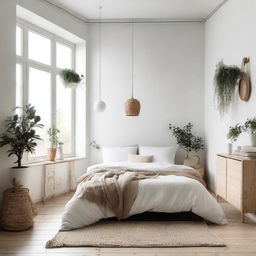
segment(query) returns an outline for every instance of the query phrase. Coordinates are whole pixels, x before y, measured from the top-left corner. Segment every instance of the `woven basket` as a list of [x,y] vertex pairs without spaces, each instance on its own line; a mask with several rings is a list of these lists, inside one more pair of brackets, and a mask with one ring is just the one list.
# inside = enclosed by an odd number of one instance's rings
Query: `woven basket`
[[33,226],[33,218],[36,214],[36,209],[30,198],[29,191],[27,188],[22,188],[16,185],[13,188],[5,190],[3,194],[3,198],[1,216],[0,220],[1,222],[1,226],[4,230],[15,231],[20,231],[25,230]]
[[125,104],[125,110],[126,116],[139,116],[140,110],[140,103],[137,99],[133,98],[131,98],[127,100]]

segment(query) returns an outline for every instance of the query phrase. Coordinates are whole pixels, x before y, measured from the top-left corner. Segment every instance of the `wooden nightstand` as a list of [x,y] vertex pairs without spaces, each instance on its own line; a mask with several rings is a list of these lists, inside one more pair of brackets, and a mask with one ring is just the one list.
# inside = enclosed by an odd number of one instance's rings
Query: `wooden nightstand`
[[244,222],[244,213],[256,213],[256,160],[245,157],[233,155],[222,154],[218,154],[216,161],[216,196],[222,197],[225,200],[241,211],[241,221]]

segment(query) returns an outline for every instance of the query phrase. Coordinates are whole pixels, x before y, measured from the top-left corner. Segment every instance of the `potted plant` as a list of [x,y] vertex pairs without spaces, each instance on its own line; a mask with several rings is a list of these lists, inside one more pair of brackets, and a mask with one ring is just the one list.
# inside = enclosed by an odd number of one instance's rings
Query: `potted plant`
[[196,156],[196,161],[193,159],[189,159],[189,153],[192,151],[197,152],[203,149],[204,147],[203,141],[201,137],[197,137],[192,134],[192,130],[193,126],[190,122],[182,128],[172,125],[171,123],[168,128],[172,131],[173,135],[177,140],[177,144],[184,150],[186,151],[186,155],[185,162],[189,162],[193,161],[193,165],[195,165],[191,167],[195,167],[199,165],[200,161],[200,160],[199,156]]
[[49,128],[47,131],[47,132],[49,136],[49,140],[51,145],[49,149],[48,147],[48,160],[50,161],[54,161],[56,156],[57,144],[58,146],[59,141],[58,134],[60,133],[59,129],[55,128]]
[[253,119],[247,119],[243,127],[244,131],[245,131],[249,132],[251,136],[251,140],[252,146],[255,146],[256,144],[256,118],[251,118]]
[[84,76],[82,75],[77,74],[74,70],[68,69],[64,69],[60,71],[60,76],[62,79],[64,83],[65,87],[70,88],[76,88],[80,82],[84,79]]
[[232,127],[233,126],[229,127],[229,131],[228,132],[227,137],[231,142],[232,143],[228,143],[228,154],[232,154],[232,148],[233,142],[237,141],[237,140],[239,136],[243,131],[243,126],[239,124],[236,124],[236,125]]
[[9,146],[9,150],[7,152],[9,157],[13,155],[18,159],[14,162],[16,166],[12,168],[12,172],[11,173],[13,178],[16,178],[20,183],[24,170],[27,166],[22,166],[22,159],[25,153],[35,154],[35,149],[37,145],[36,141],[41,140],[40,136],[36,132],[36,128],[42,128],[44,125],[39,123],[41,119],[36,113],[35,107],[29,104],[22,108],[18,108],[21,109],[21,114],[15,113],[16,107],[13,111],[13,115],[9,116],[6,121],[6,130],[0,137],[0,147]]
[[227,112],[230,106],[234,96],[235,90],[238,85],[239,80],[241,77],[243,72],[241,70],[238,66],[229,66],[225,65],[222,61],[217,64],[217,66],[214,77],[215,93],[215,94],[217,98],[218,108],[221,114],[223,114]]

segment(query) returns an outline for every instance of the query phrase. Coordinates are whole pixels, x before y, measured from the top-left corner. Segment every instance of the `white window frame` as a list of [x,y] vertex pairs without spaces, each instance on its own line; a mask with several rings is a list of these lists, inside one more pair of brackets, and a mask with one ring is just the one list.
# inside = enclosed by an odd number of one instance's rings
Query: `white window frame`
[[[49,72],[51,75],[51,127],[56,127],[56,79],[61,69],[56,66],[56,43],[62,44],[71,48],[72,60],[71,69],[75,70],[75,44],[50,32],[45,30],[26,21],[22,19],[18,18],[16,21],[16,26],[22,27],[22,43],[21,50],[22,56],[16,55],[16,63],[21,64],[22,70],[22,79],[21,83],[22,85],[21,100],[23,108],[28,102],[29,82],[29,68],[33,67],[39,70]],[[32,60],[28,58],[28,31],[31,31],[49,39],[51,43],[51,61],[50,65],[45,64]],[[71,135],[72,139],[72,152],[69,154],[64,154],[64,157],[75,157],[75,142],[76,137],[75,130],[76,130],[75,123],[75,110],[75,89],[71,89],[72,91],[72,111],[71,109],[72,117],[72,131]],[[43,161],[47,160],[47,151],[44,156],[35,156],[27,154],[24,158],[25,162],[36,162]]]

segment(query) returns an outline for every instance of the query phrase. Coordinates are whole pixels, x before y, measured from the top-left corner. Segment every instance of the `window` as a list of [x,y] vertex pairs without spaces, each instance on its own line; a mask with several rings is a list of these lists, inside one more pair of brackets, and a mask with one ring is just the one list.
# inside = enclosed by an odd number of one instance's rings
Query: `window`
[[16,106],[23,106],[27,104],[31,104],[36,107],[37,114],[41,116],[41,121],[44,125],[44,129],[38,129],[38,133],[43,140],[39,141],[34,155],[29,155],[27,160],[45,160],[47,153],[47,149],[49,146],[47,133],[47,129],[54,126],[60,130],[60,140],[64,143],[63,150],[65,156],[75,156],[75,108],[75,89],[66,88],[59,76],[60,69],[67,68],[74,69],[74,54],[75,48],[74,44],[56,36],[42,29],[24,21],[19,21],[16,27],[16,57],[17,61],[16,68]]

